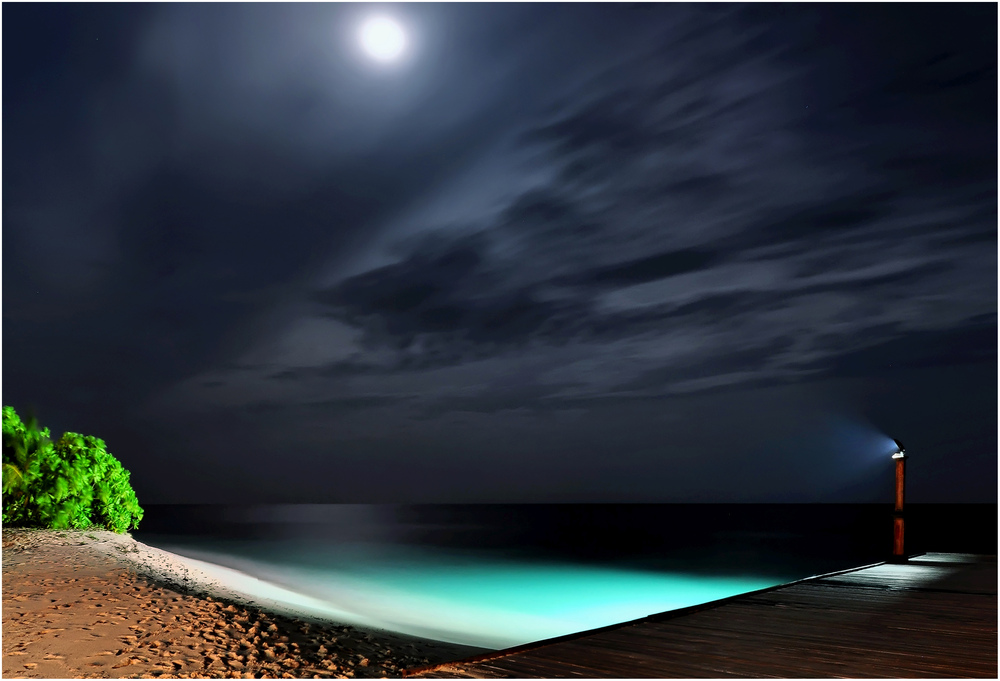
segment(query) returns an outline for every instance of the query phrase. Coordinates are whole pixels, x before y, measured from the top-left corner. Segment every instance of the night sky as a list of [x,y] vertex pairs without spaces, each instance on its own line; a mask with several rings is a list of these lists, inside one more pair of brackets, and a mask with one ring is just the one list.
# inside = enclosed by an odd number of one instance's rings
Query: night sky
[[[35,411],[43,425],[100,436],[129,471],[140,502],[892,502],[891,436],[902,440],[909,455],[908,502],[996,502],[997,488],[997,4],[573,5],[5,4],[3,8],[3,403]],[[375,60],[360,47],[358,30],[373,15],[392,17],[405,31],[407,43],[396,61]]]

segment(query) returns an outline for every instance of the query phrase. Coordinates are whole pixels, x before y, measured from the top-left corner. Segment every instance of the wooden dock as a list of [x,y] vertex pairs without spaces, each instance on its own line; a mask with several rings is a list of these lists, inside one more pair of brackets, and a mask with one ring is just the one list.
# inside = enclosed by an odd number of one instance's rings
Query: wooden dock
[[904,564],[884,563],[825,575],[609,627],[530,644],[433,667],[409,671],[406,676],[433,678],[612,678],[781,677],[785,678],[878,677],[972,677],[997,678],[997,556],[930,553],[914,557]]

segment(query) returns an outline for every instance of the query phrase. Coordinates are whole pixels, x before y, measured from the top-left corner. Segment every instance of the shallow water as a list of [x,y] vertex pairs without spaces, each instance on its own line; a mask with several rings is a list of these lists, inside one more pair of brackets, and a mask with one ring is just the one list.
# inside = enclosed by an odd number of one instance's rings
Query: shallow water
[[204,562],[202,567],[250,596],[287,605],[290,610],[319,618],[486,648],[502,648],[617,623],[883,559],[882,540],[889,518],[884,508],[840,506],[727,507],[723,506],[410,506],[302,505],[242,507],[152,507],[136,540]]
[[[658,572],[467,554],[400,547],[333,547],[294,542],[221,543],[210,546],[194,541],[182,543],[153,541],[155,546],[208,563],[200,566],[249,596],[286,603],[296,610],[318,617],[450,642],[488,648],[502,648],[639,618],[650,614],[701,603],[779,583],[784,579],[750,574],[740,577],[708,577],[677,572]],[[235,575],[211,566],[227,567],[242,573]]]

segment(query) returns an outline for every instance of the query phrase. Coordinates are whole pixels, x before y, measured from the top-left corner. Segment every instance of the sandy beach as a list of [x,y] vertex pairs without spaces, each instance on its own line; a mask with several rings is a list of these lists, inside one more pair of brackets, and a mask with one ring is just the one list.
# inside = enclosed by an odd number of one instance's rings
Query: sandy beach
[[2,674],[8,678],[307,678],[400,677],[404,670],[477,654],[482,649],[294,617],[271,611],[230,591],[225,584],[178,556],[106,531],[45,531],[3,529]]

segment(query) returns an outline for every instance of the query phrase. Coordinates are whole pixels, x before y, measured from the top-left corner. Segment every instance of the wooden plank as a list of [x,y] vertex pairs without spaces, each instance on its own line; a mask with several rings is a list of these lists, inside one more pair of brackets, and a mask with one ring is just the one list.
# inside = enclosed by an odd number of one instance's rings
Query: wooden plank
[[883,564],[816,578],[731,599],[674,617],[667,613],[534,646],[525,646],[482,660],[461,661],[413,674],[424,677],[459,678],[495,678],[626,677],[631,678],[808,677],[997,677],[997,558],[962,554],[927,554],[905,564]]

